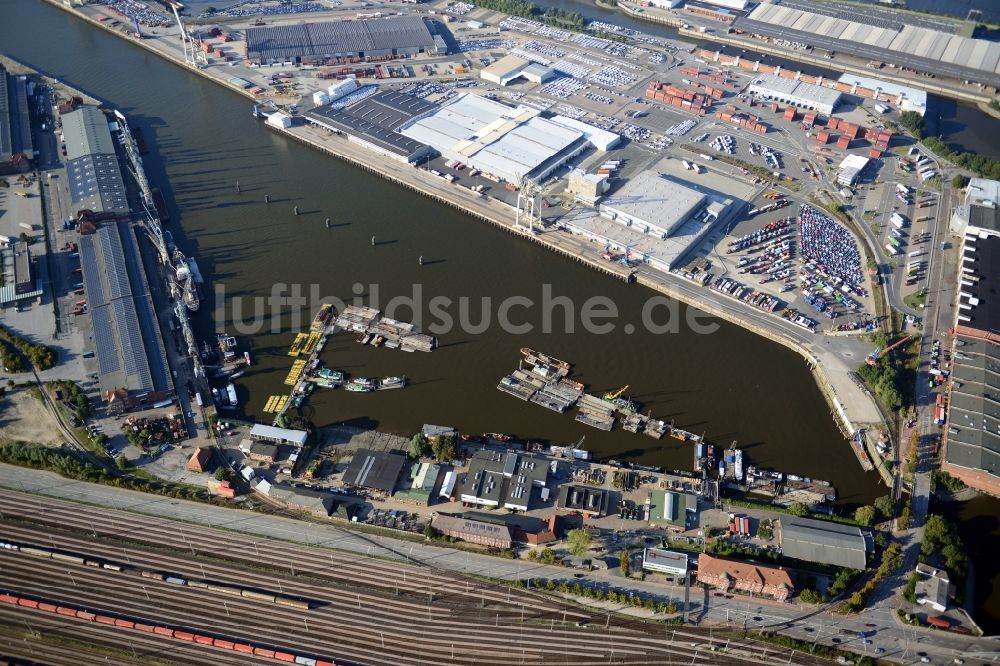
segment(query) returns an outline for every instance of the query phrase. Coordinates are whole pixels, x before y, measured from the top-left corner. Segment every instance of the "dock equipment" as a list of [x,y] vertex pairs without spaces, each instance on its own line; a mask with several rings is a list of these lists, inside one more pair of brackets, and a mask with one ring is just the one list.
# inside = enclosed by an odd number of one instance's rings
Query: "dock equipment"
[[625,385],[624,387],[615,392],[608,392],[604,395],[604,399],[609,401],[613,401],[620,397],[629,387],[629,385]]
[[867,356],[865,360],[866,364],[870,366],[875,366],[880,358],[889,352],[903,344],[912,338],[912,335],[908,335],[903,338],[883,350],[883,349],[877,347],[874,351]]
[[301,375],[306,365],[306,361],[302,360],[298,360],[294,362],[290,371],[284,382],[287,385],[294,385]]
[[298,333],[288,352],[288,356],[297,357],[302,353],[304,345],[309,338],[309,334],[303,333]]

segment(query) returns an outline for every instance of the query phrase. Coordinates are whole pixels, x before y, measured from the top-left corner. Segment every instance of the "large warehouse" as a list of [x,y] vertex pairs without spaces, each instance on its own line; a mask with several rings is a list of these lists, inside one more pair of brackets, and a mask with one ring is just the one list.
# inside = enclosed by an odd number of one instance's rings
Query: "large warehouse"
[[827,521],[788,516],[780,519],[779,538],[783,556],[807,562],[814,562],[864,571],[867,561],[867,546],[865,537],[858,527],[840,524]]
[[34,155],[27,96],[27,84],[25,76],[8,75],[0,64],[0,174],[27,171],[30,167],[29,161]]
[[985,230],[977,235],[967,232],[964,239],[957,299],[958,307],[955,325],[956,340],[952,355],[951,382],[947,411],[943,469],[973,488],[993,494],[1000,494],[1000,411],[995,396],[1000,395],[1000,347],[996,332],[1000,327],[1000,304],[994,297],[998,290],[1000,259],[1000,236]]
[[136,238],[129,222],[104,223],[93,233],[80,235],[79,248],[84,286],[92,324],[92,345],[95,350],[101,389],[105,394],[123,388],[131,395],[172,391],[164,347],[143,267]]
[[76,210],[86,209],[99,213],[103,212],[128,215],[129,209],[118,159],[106,116],[95,106],[83,106],[76,110],[61,116],[66,150],[67,174],[72,202]]
[[448,159],[454,159],[502,181],[518,184],[526,177],[543,179],[568,160],[586,149],[587,140],[582,132],[540,117],[538,110],[523,106],[513,107],[469,93],[457,97],[434,112],[404,125],[400,130],[403,135],[434,148]]
[[413,164],[432,156],[435,151],[429,146],[397,132],[401,126],[436,111],[439,107],[414,96],[394,91],[385,91],[373,95],[342,109],[335,109],[329,106],[319,107],[307,112],[304,117],[310,122],[331,131],[344,133],[349,140],[391,158]]
[[879,22],[878,26],[854,20],[865,16],[841,11],[836,17],[802,10],[775,3],[761,3],[744,18],[737,21],[736,27],[750,33],[792,41],[800,41],[815,47],[842,52],[870,60],[878,60],[892,65],[993,86],[1000,86],[1000,43],[966,37],[912,24]]
[[840,103],[841,93],[836,90],[776,75],[762,75],[752,80],[748,92],[753,95],[776,102],[826,114],[831,114]]
[[246,28],[247,59],[259,64],[293,61],[297,63],[310,58],[403,56],[421,53],[445,53],[447,49],[441,37],[432,34],[427,22],[421,16],[396,16],[388,18],[356,21],[339,21]]

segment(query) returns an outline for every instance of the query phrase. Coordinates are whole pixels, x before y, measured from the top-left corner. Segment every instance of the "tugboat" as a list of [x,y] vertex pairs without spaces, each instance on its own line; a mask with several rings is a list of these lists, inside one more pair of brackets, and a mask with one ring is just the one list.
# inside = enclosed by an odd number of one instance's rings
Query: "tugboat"
[[381,379],[378,386],[379,390],[383,390],[401,388],[405,386],[406,382],[405,376],[389,376]]

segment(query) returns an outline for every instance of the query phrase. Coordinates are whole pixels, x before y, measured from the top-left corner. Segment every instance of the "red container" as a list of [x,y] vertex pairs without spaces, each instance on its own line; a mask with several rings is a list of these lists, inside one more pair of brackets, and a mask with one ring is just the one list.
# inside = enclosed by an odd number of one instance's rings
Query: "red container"
[[30,599],[20,598],[17,605],[32,608],[39,608],[39,602]]
[[194,642],[200,644],[213,645],[213,638],[208,636],[200,635],[195,634],[194,637]]
[[95,614],[82,610],[77,612],[76,617],[83,620],[92,621],[96,618]]
[[174,632],[174,638],[191,642],[194,642],[195,636],[192,632],[180,631],[179,630]]
[[234,646],[234,642],[222,639],[214,639],[212,644],[216,647],[232,650]]
[[38,609],[50,612],[56,612],[58,606],[45,602],[39,602],[37,607]]
[[134,621],[115,618],[115,626],[125,628],[134,628]]
[[234,650],[245,653],[253,653],[253,646],[249,644],[243,643],[234,643]]
[[78,612],[74,609],[66,607],[58,607],[56,612],[61,615],[63,615],[75,617]]
[[295,655],[278,651],[275,651],[274,658],[279,661],[290,662],[295,662]]
[[155,633],[155,626],[153,625],[142,623],[136,623],[134,627],[137,630],[149,633]]
[[18,604],[19,597],[11,594],[4,593],[0,595],[0,602],[16,605]]
[[275,651],[267,648],[255,647],[253,653],[254,655],[263,657],[274,658]]
[[170,637],[173,637],[175,631],[167,627],[159,626],[154,626],[154,633],[157,634]]

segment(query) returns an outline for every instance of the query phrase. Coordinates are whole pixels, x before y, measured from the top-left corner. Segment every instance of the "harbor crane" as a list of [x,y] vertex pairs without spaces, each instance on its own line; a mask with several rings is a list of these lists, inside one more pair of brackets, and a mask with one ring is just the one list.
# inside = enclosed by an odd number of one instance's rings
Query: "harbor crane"
[[903,344],[912,338],[912,335],[907,335],[895,343],[884,349],[884,350],[878,347],[866,357],[865,361],[868,366],[875,366],[880,358],[889,352]]
[[609,401],[613,401],[617,399],[628,389],[630,385],[626,385],[614,393],[609,391],[605,394],[604,399]]
[[[541,223],[540,215],[536,218],[536,200],[542,189],[539,184],[526,177],[522,179],[518,192],[516,212],[515,215],[515,228],[521,229],[522,214],[527,218],[527,231],[535,234],[535,229],[534,224],[536,220]],[[522,213],[522,204],[524,208]]]

